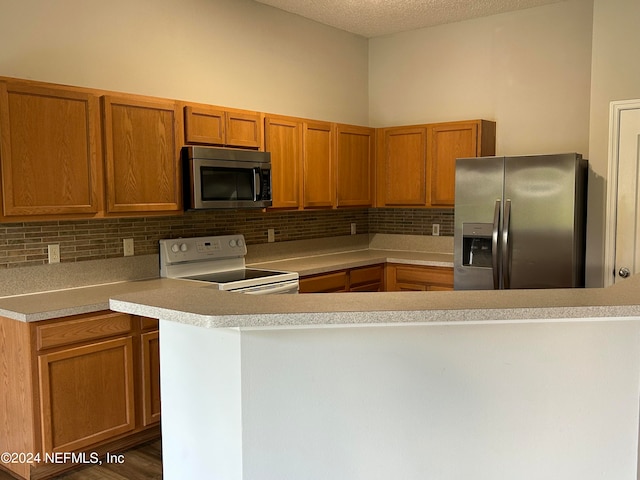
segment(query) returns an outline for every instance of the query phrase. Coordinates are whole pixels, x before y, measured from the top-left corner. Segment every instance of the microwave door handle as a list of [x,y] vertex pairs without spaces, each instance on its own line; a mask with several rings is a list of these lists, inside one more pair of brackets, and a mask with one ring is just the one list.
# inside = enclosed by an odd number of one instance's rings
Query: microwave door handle
[[261,172],[260,168],[255,167],[254,170],[254,201],[258,201],[261,198],[262,194],[261,188],[262,186],[262,179]]

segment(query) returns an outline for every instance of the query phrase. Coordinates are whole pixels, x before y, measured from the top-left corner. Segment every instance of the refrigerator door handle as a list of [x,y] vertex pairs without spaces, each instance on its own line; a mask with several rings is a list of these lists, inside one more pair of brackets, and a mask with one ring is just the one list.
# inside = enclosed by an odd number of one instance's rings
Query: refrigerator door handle
[[500,289],[499,280],[500,280],[499,273],[499,254],[498,250],[499,232],[499,226],[501,205],[501,201],[499,198],[495,203],[493,226],[492,239],[492,261],[493,279],[493,283],[494,289]]
[[503,282],[504,289],[510,289],[510,255],[509,234],[510,226],[511,204],[511,200],[507,199],[505,202],[505,206],[502,237],[502,260]]

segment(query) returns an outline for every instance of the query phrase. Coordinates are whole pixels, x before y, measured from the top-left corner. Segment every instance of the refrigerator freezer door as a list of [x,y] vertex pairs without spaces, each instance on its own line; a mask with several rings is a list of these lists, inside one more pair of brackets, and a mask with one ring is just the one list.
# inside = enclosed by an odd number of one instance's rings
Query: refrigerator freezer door
[[484,289],[494,289],[494,284],[499,287],[501,280],[498,273],[493,267],[499,266],[498,230],[500,226],[500,214],[503,189],[504,157],[483,157],[456,159],[454,250],[454,289],[459,290]]
[[510,205],[509,222],[504,223],[503,238],[508,237],[508,244],[503,246],[503,265],[509,270],[504,272],[505,288],[562,288],[579,286],[580,280],[576,270],[576,259],[580,257],[580,236],[576,231],[576,204],[578,199],[576,178],[579,174],[580,156],[576,154],[561,154],[530,157],[506,157],[505,162],[505,176],[504,199],[505,205]]

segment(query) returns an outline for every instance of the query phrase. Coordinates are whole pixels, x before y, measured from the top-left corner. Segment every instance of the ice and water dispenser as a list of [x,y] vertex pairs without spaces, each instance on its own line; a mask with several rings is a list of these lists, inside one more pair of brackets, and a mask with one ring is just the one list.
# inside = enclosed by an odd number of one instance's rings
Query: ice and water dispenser
[[494,225],[490,223],[463,223],[462,265],[467,266],[492,268],[492,242]]

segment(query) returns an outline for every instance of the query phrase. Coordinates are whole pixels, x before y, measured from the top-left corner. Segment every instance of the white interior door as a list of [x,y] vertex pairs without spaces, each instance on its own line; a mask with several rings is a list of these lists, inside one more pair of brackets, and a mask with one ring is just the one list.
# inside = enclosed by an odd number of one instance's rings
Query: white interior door
[[640,223],[638,216],[640,209],[640,99],[630,101],[612,102],[611,106],[609,150],[609,172],[608,193],[606,254],[605,277],[605,287],[623,280],[632,274],[640,272]]

